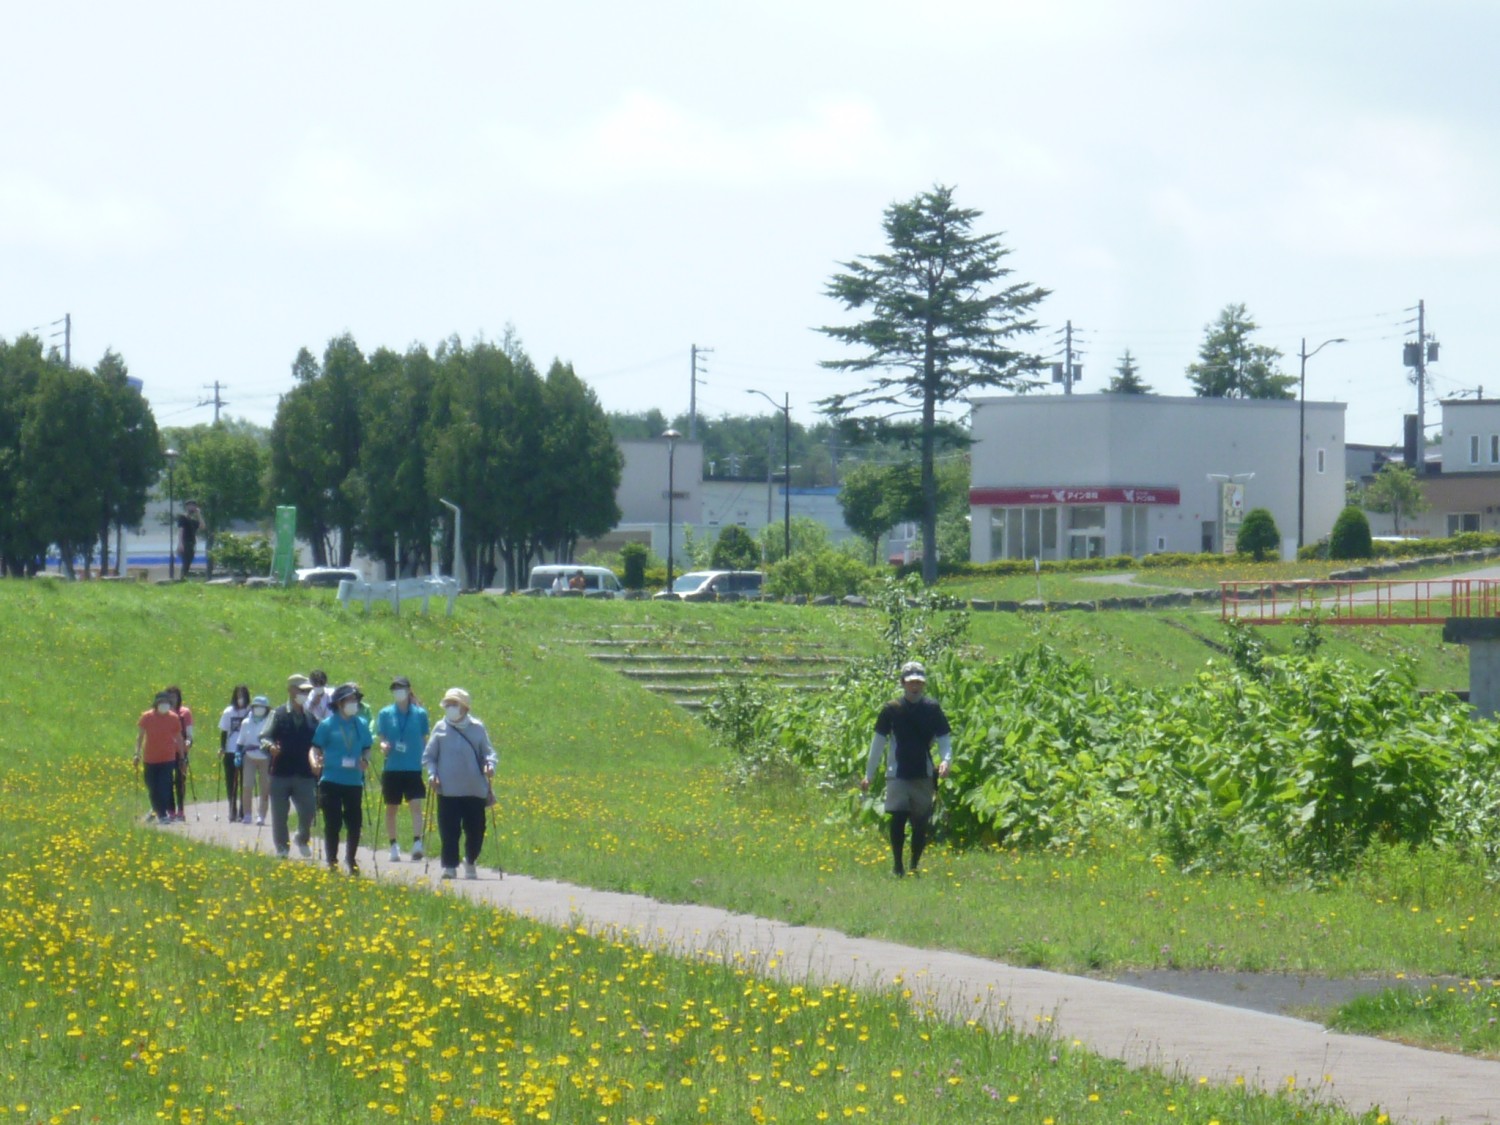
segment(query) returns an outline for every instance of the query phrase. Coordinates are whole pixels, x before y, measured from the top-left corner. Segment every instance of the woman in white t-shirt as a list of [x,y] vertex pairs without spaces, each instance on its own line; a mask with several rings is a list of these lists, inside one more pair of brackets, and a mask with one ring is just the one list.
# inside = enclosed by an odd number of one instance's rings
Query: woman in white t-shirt
[[224,709],[219,722],[220,738],[220,768],[224,780],[228,803],[229,820],[233,822],[239,820],[242,814],[239,809],[240,771],[237,759],[238,731],[244,719],[250,714],[251,700],[248,687],[242,683],[233,689],[230,705]]
[[259,799],[254,823],[264,825],[269,805],[269,780],[270,754],[260,745],[260,735],[270,716],[269,698],[258,694],[250,701],[250,711],[239,726],[236,758],[239,764],[240,776],[241,811],[243,823],[251,823],[251,797]]

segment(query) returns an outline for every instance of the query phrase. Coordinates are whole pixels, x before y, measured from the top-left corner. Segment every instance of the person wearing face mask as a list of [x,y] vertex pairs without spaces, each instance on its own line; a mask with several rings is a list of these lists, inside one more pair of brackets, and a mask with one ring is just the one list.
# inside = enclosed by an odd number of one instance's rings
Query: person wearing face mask
[[182,690],[176,685],[170,685],[164,690],[171,698],[173,712],[177,715],[184,737],[184,748],[175,769],[172,783],[174,798],[172,815],[175,820],[185,821],[185,793],[190,767],[189,755],[194,742],[193,713],[183,703]]
[[[894,875],[902,878],[908,871],[902,862],[908,821],[912,828],[910,873],[916,876],[926,843],[935,802],[937,780],[948,776],[952,760],[951,727],[938,701],[925,694],[927,677],[923,664],[912,660],[901,667],[899,678],[903,694],[885,705],[878,716],[861,787],[866,792],[875,779],[883,757],[885,765],[885,811],[891,814],[889,829]],[[935,764],[930,749],[936,743],[942,756]]]
[[311,682],[304,675],[294,674],[288,678],[288,703],[276,709],[267,720],[259,738],[270,758],[270,799],[273,843],[277,857],[284,858],[290,855],[289,804],[295,807],[298,817],[297,845],[303,858],[311,856],[310,835],[316,804],[316,783],[310,757],[313,736],[318,724],[307,711],[307,702],[311,689]]
[[309,675],[312,688],[307,704],[307,709],[314,719],[320,723],[332,713],[331,702],[331,693],[327,685],[327,673],[320,669],[314,669]]
[[269,804],[269,774],[270,756],[260,743],[261,734],[269,719],[270,711],[268,697],[258,694],[251,700],[250,713],[242,722],[238,732],[234,756],[239,761],[239,776],[240,808],[243,824],[251,824],[251,802],[259,802],[254,823],[264,826]]
[[449,879],[456,877],[462,841],[465,879],[477,878],[476,864],[483,847],[486,811],[493,799],[491,781],[499,758],[482,723],[470,714],[470,695],[462,688],[450,688],[442,698],[444,717],[436,723],[423,753],[423,766],[438,797],[438,823],[441,847],[442,878]]
[[137,766],[144,765],[145,781],[154,817],[161,824],[171,824],[173,805],[172,785],[176,765],[184,750],[184,738],[181,724],[172,707],[172,697],[167,691],[156,693],[153,707],[139,716],[134,760]]
[[391,861],[398,862],[401,858],[397,834],[397,817],[402,802],[409,804],[412,823],[411,860],[423,859],[423,825],[422,804],[427,795],[422,775],[422,755],[429,732],[429,716],[413,693],[408,677],[398,676],[391,683],[392,703],[381,710],[376,718],[376,732],[385,761],[381,782]]
[[372,740],[370,729],[360,714],[362,694],[355,683],[343,683],[330,694],[331,714],[320,722],[313,737],[312,765],[322,775],[318,784],[319,809],[323,812],[325,832],[325,860],[330,869],[336,869],[341,830],[347,828],[346,865],[350,875],[358,874],[356,855],[362,827],[363,788]]
[[250,713],[251,701],[248,685],[240,684],[233,689],[230,703],[223,712],[219,721],[220,743],[220,762],[228,803],[228,818],[232,823],[240,818],[239,805],[240,770],[238,744],[238,733],[245,719]]

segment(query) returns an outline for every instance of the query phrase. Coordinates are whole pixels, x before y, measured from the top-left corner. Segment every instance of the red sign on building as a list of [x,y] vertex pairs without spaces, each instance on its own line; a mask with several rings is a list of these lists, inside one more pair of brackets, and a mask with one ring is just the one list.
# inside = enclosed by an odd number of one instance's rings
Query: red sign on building
[[1180,490],[1176,488],[1092,486],[1048,486],[1023,488],[971,488],[970,493],[970,506],[993,506],[1127,504],[1176,505],[1180,504]]

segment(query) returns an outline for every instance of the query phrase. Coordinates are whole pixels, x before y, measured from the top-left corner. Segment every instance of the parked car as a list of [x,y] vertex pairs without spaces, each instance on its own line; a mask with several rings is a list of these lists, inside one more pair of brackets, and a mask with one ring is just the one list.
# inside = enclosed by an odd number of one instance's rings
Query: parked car
[[582,572],[585,586],[584,596],[593,597],[622,598],[626,593],[616,574],[607,567],[572,564],[548,564],[536,566],[531,569],[527,584],[521,593],[532,596],[551,596],[556,578],[561,577],[565,586],[576,573]]
[[337,588],[343,580],[360,581],[363,577],[358,571],[351,568],[329,567],[300,568],[294,572],[295,584],[306,587]]
[[690,601],[721,601],[760,597],[765,574],[758,571],[692,571],[678,577],[670,590],[657,593],[654,598]]

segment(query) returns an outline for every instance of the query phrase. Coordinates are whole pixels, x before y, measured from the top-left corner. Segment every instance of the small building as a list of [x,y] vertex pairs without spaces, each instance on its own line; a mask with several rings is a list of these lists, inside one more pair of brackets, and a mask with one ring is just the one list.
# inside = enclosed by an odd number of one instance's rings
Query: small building
[[[1428,506],[1424,512],[1402,515],[1400,534],[1423,538],[1445,537],[1468,531],[1500,532],[1500,399],[1455,399],[1442,401],[1440,441],[1427,446],[1429,457],[1426,474],[1418,479]],[[1396,531],[1390,514],[1369,513],[1373,530],[1378,534]]]
[[1297,541],[1299,450],[1304,454],[1303,542],[1312,542],[1329,533],[1345,501],[1344,403],[1110,394],[1062,396],[997,396],[973,400],[970,498],[972,559],[1061,559],[1173,552],[1218,552],[1233,549],[1239,519],[1251,508],[1269,508],[1288,550]]

